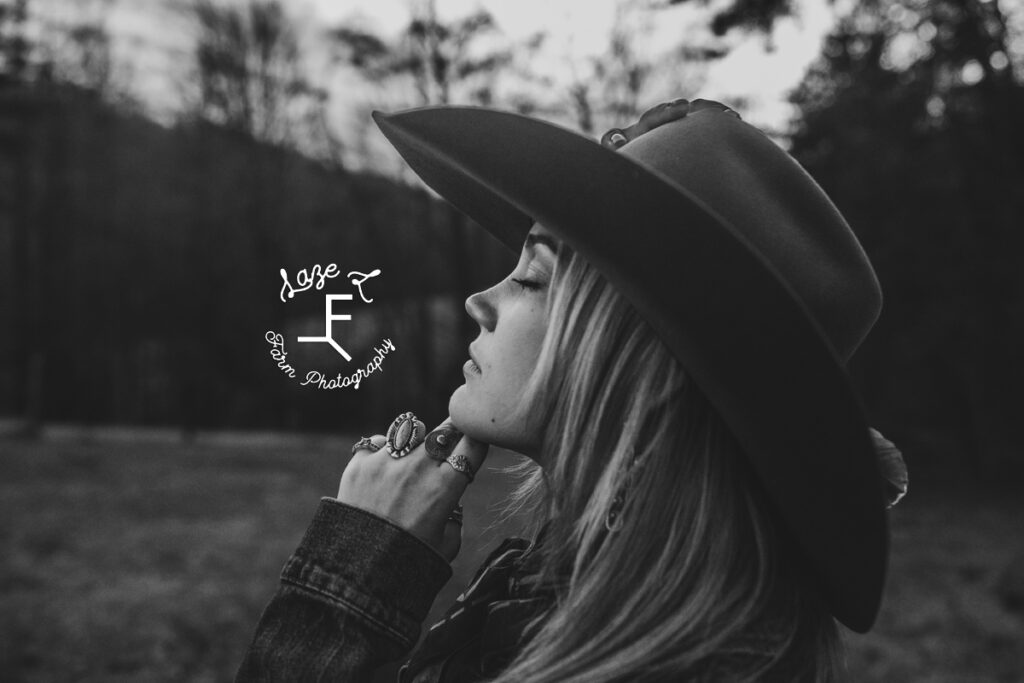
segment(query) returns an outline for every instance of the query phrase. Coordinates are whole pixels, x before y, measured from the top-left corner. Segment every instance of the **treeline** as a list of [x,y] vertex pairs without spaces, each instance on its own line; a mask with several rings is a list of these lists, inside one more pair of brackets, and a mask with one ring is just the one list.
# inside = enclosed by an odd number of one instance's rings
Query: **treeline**
[[[0,414],[29,415],[33,420],[182,426],[186,428],[328,429],[365,428],[367,420],[413,408],[425,419],[443,419],[448,395],[461,379],[460,367],[474,331],[463,312],[464,293],[487,284],[512,258],[482,231],[467,231],[459,214],[425,193],[370,174],[353,174],[322,166],[295,153],[201,122],[169,128],[119,111],[72,87],[41,90],[9,89],[0,94],[0,172],[5,180],[0,203],[0,328]],[[346,375],[369,362],[385,337],[397,346],[380,367],[384,377],[370,377],[357,389],[319,390],[297,384],[308,368]],[[336,303],[335,313],[352,313],[351,323],[335,323],[335,336],[354,358],[348,364],[325,344],[295,344],[295,336],[324,334],[324,293],[350,293],[356,298],[347,308]],[[294,281],[297,271],[335,262],[343,275],[286,302],[280,300],[283,267]],[[266,331],[283,333],[296,378],[287,377],[271,357]],[[366,305],[344,275],[378,269],[382,274],[364,283]]]
[[885,292],[885,307],[875,330],[855,359],[854,372],[863,388],[868,410],[881,428],[901,437],[910,461],[923,469],[937,465],[990,478],[1017,482],[1024,473],[1024,448],[1019,427],[1024,410],[1024,366],[1019,357],[1024,344],[1024,47],[1020,34],[1024,10],[1005,15],[997,2],[939,0],[929,3],[894,0],[861,5],[840,23],[825,44],[823,54],[792,97],[800,112],[791,151],[826,188],[859,234],[876,267]]
[[[259,1],[242,10],[195,3],[197,104],[172,127],[158,126],[111,96],[101,31],[83,31],[82,58],[61,69],[33,62],[24,41],[6,40],[8,78],[0,80],[0,414],[29,415],[31,419],[181,425],[185,428],[364,429],[406,409],[430,421],[440,420],[476,326],[463,312],[464,296],[501,276],[514,261],[499,245],[429,194],[371,174],[347,173],[341,160],[365,138],[354,134],[344,147],[326,123],[326,99],[298,69],[297,37],[276,2]],[[1005,480],[1024,474],[1024,449],[1016,426],[1024,409],[1024,366],[1017,357],[1024,344],[1024,97],[1024,11],[983,0],[876,0],[847,8],[797,92],[790,150],[839,204],[876,265],[886,296],[882,317],[850,368],[873,424],[896,441],[917,473],[934,467]],[[713,43],[683,45],[656,70],[633,49],[644,36],[618,21],[605,54],[564,94],[534,86],[502,99],[492,85],[542,41],[477,54],[463,48],[496,29],[486,12],[443,23],[428,2],[396,41],[342,25],[330,34],[340,60],[389,93],[412,87],[405,104],[490,104],[566,121],[591,134],[634,120],[639,111],[668,97],[654,85],[722,56]],[[317,290],[280,302],[280,274],[331,262],[345,272],[382,270],[365,285],[373,304],[351,303],[352,323],[336,323],[338,341],[349,341],[355,364],[371,361],[374,347],[389,337],[397,348],[358,389],[319,391],[285,375],[263,338],[268,329],[285,334],[289,361],[298,371],[346,367],[327,345],[296,344],[295,337],[323,334],[323,298]],[[743,27],[767,33],[790,4],[772,0],[756,5],[739,2],[711,23],[716,34]],[[357,293],[339,276],[323,292]]]

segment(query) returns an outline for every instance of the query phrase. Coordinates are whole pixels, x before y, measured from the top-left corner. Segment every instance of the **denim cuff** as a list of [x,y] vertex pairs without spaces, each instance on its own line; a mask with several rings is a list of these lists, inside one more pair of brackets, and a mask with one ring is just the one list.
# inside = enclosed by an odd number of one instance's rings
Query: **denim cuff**
[[321,500],[313,520],[298,548],[282,570],[281,580],[315,594],[320,599],[339,606],[360,617],[383,634],[399,640],[406,648],[411,648],[418,638],[421,626],[437,594],[453,574],[449,563],[424,541],[391,521],[359,508],[326,497]]

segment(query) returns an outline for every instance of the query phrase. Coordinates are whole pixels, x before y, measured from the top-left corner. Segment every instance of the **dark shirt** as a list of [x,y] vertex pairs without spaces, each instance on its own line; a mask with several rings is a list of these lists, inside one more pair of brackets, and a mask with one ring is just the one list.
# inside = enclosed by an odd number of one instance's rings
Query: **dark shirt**
[[[452,573],[447,561],[422,540],[386,519],[330,498],[323,498],[301,544],[282,569],[280,587],[261,615],[254,637],[237,674],[235,681],[369,681],[379,666],[406,658],[416,643],[432,602]],[[488,556],[465,591],[437,624],[431,627],[422,643],[399,671],[399,683],[479,681],[500,673],[527,640],[525,626],[551,603],[554,593],[536,582],[539,556],[536,544],[514,536],[505,540]]]

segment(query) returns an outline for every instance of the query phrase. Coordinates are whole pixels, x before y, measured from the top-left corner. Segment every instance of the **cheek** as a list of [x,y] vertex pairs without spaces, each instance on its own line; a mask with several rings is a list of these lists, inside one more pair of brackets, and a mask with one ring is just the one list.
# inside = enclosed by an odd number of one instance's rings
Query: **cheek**
[[449,405],[450,414],[463,430],[476,438],[520,452],[528,454],[535,448],[539,438],[532,426],[532,420],[527,417],[513,418],[521,408],[526,383],[536,366],[546,331],[546,315],[542,304],[538,306],[527,306],[517,311],[506,311],[506,317],[500,319],[484,364],[482,376],[471,379],[453,393]]
[[518,401],[527,382],[537,365],[545,334],[545,320],[541,312],[532,311],[526,324],[517,329],[515,334],[510,334],[505,341],[499,362],[504,366],[495,374],[501,377],[509,390],[506,397],[511,401]]

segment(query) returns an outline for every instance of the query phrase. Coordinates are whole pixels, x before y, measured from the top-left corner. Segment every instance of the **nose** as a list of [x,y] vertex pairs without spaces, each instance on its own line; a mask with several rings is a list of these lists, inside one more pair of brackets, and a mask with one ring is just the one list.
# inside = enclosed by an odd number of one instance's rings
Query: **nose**
[[492,300],[494,287],[484,291],[475,293],[471,295],[466,299],[465,306],[467,312],[480,326],[488,331],[493,331],[496,323],[496,310]]

